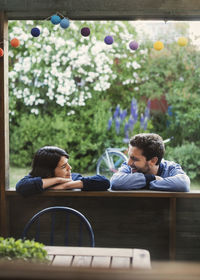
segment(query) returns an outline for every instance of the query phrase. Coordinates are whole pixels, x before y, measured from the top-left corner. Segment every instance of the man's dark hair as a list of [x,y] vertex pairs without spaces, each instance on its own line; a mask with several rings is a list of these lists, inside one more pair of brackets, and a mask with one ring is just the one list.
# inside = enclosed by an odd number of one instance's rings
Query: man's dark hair
[[35,153],[32,164],[32,169],[30,173],[31,176],[35,177],[48,178],[53,177],[55,176],[54,172],[62,156],[64,156],[69,159],[69,155],[62,149],[54,146],[46,146],[41,148]]
[[153,158],[153,157],[157,157],[158,159],[156,165],[159,165],[164,155],[165,150],[163,140],[158,134],[150,133],[142,133],[134,136],[130,139],[130,145],[138,148],[142,150],[142,154],[146,159],[147,161]]

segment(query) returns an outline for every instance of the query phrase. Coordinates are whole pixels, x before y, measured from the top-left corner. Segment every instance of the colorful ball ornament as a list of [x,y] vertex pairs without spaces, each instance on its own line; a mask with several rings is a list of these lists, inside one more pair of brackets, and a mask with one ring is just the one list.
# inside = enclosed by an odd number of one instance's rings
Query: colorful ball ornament
[[137,42],[135,41],[131,41],[129,44],[129,48],[132,50],[137,50],[139,46]]
[[4,53],[3,49],[1,47],[0,49],[0,57],[3,57]]
[[63,18],[60,22],[60,26],[64,29],[68,28],[70,24],[69,20],[67,18]]
[[158,42],[155,42],[153,46],[155,50],[159,51],[163,49],[164,48],[164,44],[160,41],[156,41]]
[[188,39],[184,37],[180,37],[178,40],[178,45],[182,47],[187,45],[188,41]]
[[32,28],[31,31],[31,35],[34,37],[38,37],[40,34],[40,29],[36,27],[34,28]]
[[61,21],[61,20],[60,16],[59,16],[55,14],[56,15],[51,16],[51,22],[55,25],[59,24]]
[[10,45],[16,48],[19,47],[20,43],[20,42],[17,38],[13,38],[10,43],[12,44]]
[[104,42],[108,45],[109,45],[113,44],[114,40],[112,36],[107,36],[104,38]]
[[87,27],[83,27],[81,30],[81,35],[85,37],[89,36],[90,34],[90,29]]

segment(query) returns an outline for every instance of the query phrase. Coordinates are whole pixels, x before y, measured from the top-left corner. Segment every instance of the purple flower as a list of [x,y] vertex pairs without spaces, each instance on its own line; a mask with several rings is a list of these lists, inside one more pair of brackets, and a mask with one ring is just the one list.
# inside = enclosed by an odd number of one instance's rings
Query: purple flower
[[134,123],[136,123],[138,118],[138,108],[137,101],[134,97],[131,102],[131,114],[134,120]]
[[119,116],[120,112],[120,106],[119,103],[116,107],[113,117],[115,119]]
[[133,119],[132,115],[130,115],[128,123],[129,127],[129,130],[133,130],[134,124],[135,124],[135,120]]
[[125,138],[129,138],[129,123],[127,123],[129,122],[125,123],[124,129],[125,137]]
[[120,116],[122,123],[125,118],[126,118],[127,112],[126,108],[125,110],[121,111],[120,112]]
[[111,117],[108,122],[107,130],[111,130],[110,129],[112,125],[112,117]]
[[116,118],[115,122],[115,126],[116,132],[118,135],[120,131],[120,119]]
[[143,130],[144,128],[144,123],[145,119],[144,114],[141,114],[140,121],[140,126]]
[[147,106],[145,109],[144,115],[143,113],[141,116],[140,123],[140,127],[144,130],[148,129],[147,128],[147,124],[150,117],[150,101],[148,101]]

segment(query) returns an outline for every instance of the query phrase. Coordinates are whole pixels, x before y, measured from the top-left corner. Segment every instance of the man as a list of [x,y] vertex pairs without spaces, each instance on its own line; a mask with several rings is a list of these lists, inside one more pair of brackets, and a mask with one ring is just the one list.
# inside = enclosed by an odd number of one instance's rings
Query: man
[[190,180],[188,176],[184,172],[179,164],[169,161],[163,159],[164,154],[165,150],[163,140],[159,135],[151,133],[141,133],[132,137],[129,144],[129,148],[128,155],[129,157],[128,162],[123,163],[118,172],[113,175],[111,179],[111,190],[127,190],[148,189],[158,191],[165,191],[186,192],[190,192]]

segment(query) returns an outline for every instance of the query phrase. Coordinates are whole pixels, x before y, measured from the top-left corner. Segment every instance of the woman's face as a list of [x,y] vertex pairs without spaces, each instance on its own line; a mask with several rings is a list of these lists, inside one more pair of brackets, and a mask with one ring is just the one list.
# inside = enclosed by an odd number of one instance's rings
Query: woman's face
[[71,178],[71,167],[68,162],[68,159],[64,156],[62,156],[59,161],[57,167],[55,169],[54,174],[55,172],[55,177],[59,177],[72,179]]

